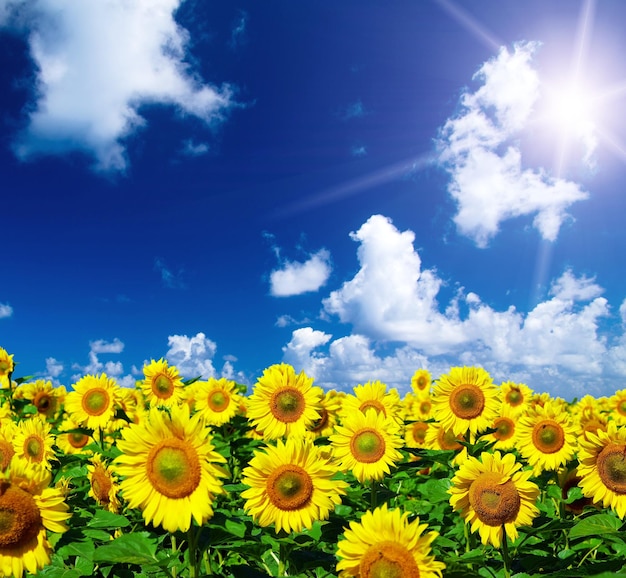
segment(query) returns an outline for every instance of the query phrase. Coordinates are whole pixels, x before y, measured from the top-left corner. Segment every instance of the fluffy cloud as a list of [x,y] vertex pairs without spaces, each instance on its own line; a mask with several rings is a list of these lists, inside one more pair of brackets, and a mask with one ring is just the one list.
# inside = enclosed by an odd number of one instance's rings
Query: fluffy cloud
[[466,92],[461,100],[459,113],[446,122],[440,132],[437,143],[440,161],[452,177],[447,189],[457,203],[458,211],[453,219],[460,233],[473,239],[479,247],[485,247],[498,230],[502,221],[525,215],[534,215],[533,223],[544,239],[555,241],[562,223],[569,217],[566,210],[573,203],[589,196],[578,184],[551,176],[543,169],[523,168],[520,150],[511,142],[526,125],[539,95],[540,83],[538,74],[531,65],[536,43],[522,43],[515,46],[512,53],[503,47],[496,57],[483,64],[474,77],[483,83],[474,93]]
[[70,0],[43,0],[28,2],[22,1],[4,3],[0,12],[1,24],[16,26],[27,34],[31,55],[37,67],[37,100],[30,113],[28,125],[14,148],[19,157],[26,159],[39,154],[63,154],[73,151],[84,151],[93,156],[98,170],[124,170],[128,163],[123,140],[146,123],[139,111],[142,106],[159,104],[173,106],[180,114],[195,116],[210,125],[221,121],[232,103],[229,86],[215,87],[204,83],[185,61],[189,34],[173,18],[181,0],[141,0],[130,2],[99,0],[92,2],[74,2]]
[[11,317],[13,313],[13,308],[8,304],[6,304],[0,303],[0,319],[5,318]]
[[272,271],[270,275],[270,294],[277,297],[291,296],[319,290],[326,282],[331,272],[330,255],[327,250],[323,249],[310,256],[307,261],[303,262],[286,261],[281,269]]
[[119,384],[126,387],[131,387],[135,385],[135,380],[132,376],[124,375],[124,367],[122,362],[110,360],[102,362],[99,356],[103,354],[119,354],[123,352],[125,346],[123,342],[116,337],[112,342],[101,339],[90,342],[90,350],[88,356],[89,362],[84,366],[77,363],[72,364],[72,369],[78,372],[71,376],[71,380],[75,382],[85,375],[95,375],[101,373],[105,373],[110,377],[114,377]]

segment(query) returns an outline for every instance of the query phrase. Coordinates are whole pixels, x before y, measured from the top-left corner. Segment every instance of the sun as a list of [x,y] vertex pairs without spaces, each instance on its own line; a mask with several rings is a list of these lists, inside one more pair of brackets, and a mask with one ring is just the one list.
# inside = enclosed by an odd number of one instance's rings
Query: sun
[[594,96],[591,92],[589,87],[574,81],[570,81],[546,87],[546,113],[550,123],[554,125],[562,135],[577,138],[594,129],[597,123],[596,119],[597,112],[594,106]]

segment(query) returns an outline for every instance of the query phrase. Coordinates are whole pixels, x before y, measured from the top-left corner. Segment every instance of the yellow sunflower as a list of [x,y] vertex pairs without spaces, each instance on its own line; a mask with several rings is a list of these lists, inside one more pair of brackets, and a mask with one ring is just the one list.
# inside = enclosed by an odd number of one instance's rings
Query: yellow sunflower
[[573,458],[576,450],[576,429],[570,419],[570,415],[559,406],[547,401],[543,407],[539,405],[520,418],[517,427],[518,432],[517,446],[522,457],[526,459],[533,468],[534,474],[538,475],[545,470],[554,471]]
[[16,396],[27,400],[37,408],[38,414],[47,418],[52,418],[63,403],[65,399],[66,393],[65,386],[55,387],[50,381],[44,380],[37,380],[34,382],[22,383],[16,390]]
[[50,487],[51,475],[47,470],[34,467],[15,456],[8,469],[0,474],[0,575],[22,577],[25,570],[33,575],[49,563],[52,549],[47,537],[47,532],[62,533],[68,530],[66,520],[71,517],[61,489]]
[[414,393],[418,394],[423,392],[427,394],[430,390],[432,382],[432,378],[430,372],[425,369],[418,369],[412,377],[411,382],[411,386]]
[[338,464],[339,469],[343,471],[351,471],[359,482],[367,480],[380,480],[386,474],[390,474],[390,467],[402,459],[402,454],[397,450],[403,446],[403,442],[397,422],[372,408],[368,408],[365,414],[359,411],[345,417],[342,424],[335,427],[335,433],[329,437],[334,457]]
[[481,439],[494,442],[493,449],[498,450],[507,451],[515,448],[517,437],[517,425],[518,417],[510,405],[502,404],[500,414],[496,417],[490,427],[497,431],[484,435]]
[[18,457],[27,461],[33,465],[47,469],[51,469],[50,459],[54,459],[53,447],[55,440],[54,435],[51,434],[51,425],[45,422],[40,417],[36,417],[31,419],[20,422],[13,437],[12,442],[15,453]]
[[405,434],[404,438],[406,447],[411,448],[426,448],[426,438],[428,430],[430,426],[429,422],[417,421],[405,425]]
[[194,384],[193,395],[195,402],[195,408],[203,417],[206,423],[210,425],[219,426],[229,422],[238,412],[241,397],[236,390],[236,382],[224,378],[210,378],[206,381],[201,381]]
[[275,439],[293,435],[302,437],[310,426],[321,417],[321,401],[324,391],[319,387],[312,385],[313,379],[307,376],[303,371],[296,375],[294,368],[290,365],[282,363],[273,365],[266,369],[255,385],[252,394],[248,399],[247,416],[253,429],[261,432],[265,439]]
[[215,451],[210,433],[199,414],[190,417],[188,405],[170,407],[170,415],[156,408],[151,409],[147,418],[137,425],[133,424],[121,430],[122,439],[118,441],[118,448],[122,453],[114,462],[115,472],[124,478],[120,483],[123,496],[128,502],[129,508],[140,508],[145,521],[170,532],[189,530],[192,516],[200,526],[213,516],[212,504],[216,495],[223,493],[222,483],[218,478],[227,476],[226,472],[217,464],[226,462],[225,458]]
[[321,400],[320,418],[307,428],[307,437],[314,439],[320,437],[327,437],[334,432],[334,428],[338,421],[339,414],[343,400],[346,394],[335,390],[327,390]]
[[0,430],[0,471],[6,470],[15,454],[15,450],[12,441],[18,427],[11,421],[7,420],[8,421],[3,421]]
[[614,422],[609,422],[607,431],[600,431],[588,434],[588,439],[581,439],[578,455],[579,463],[577,472],[581,479],[578,483],[585,497],[593,498],[594,503],[602,502],[603,507],[611,507],[622,520],[626,515],[626,461],[624,457],[626,453],[626,427],[618,427]]
[[435,531],[425,532],[428,524],[420,524],[419,518],[408,521],[409,513],[396,509],[389,511],[386,503],[372,511],[365,511],[359,522],[350,521],[343,538],[337,544],[337,554],[339,561],[336,567],[340,578],[356,577],[361,578],[392,577],[415,578],[441,578],[446,564],[435,560],[431,552],[431,543],[439,534]]
[[119,486],[115,478],[112,467],[104,462],[100,454],[94,454],[91,459],[89,465],[87,465],[88,477],[90,484],[90,489],[88,495],[93,498],[101,506],[111,512],[116,513],[119,511],[120,503],[118,496]]
[[450,503],[454,510],[459,512],[467,524],[471,525],[472,533],[478,530],[483,544],[490,544],[499,549],[505,530],[508,537],[513,541],[518,537],[517,527],[530,525],[539,512],[536,504],[540,491],[537,485],[530,481],[531,471],[519,471],[522,465],[516,461],[514,454],[508,453],[503,456],[497,451],[493,453],[483,451],[479,459],[469,456],[461,466],[451,481],[452,485],[448,491],[451,495]]
[[464,434],[468,431],[473,434],[486,430],[498,415],[500,410],[499,390],[493,383],[489,374],[483,369],[476,367],[453,367],[448,374],[442,375],[438,380],[432,396],[433,410],[433,415],[443,428],[453,430],[456,435]]
[[357,411],[364,413],[370,408],[384,415],[393,419],[400,425],[403,420],[403,405],[398,393],[395,388],[388,390],[386,384],[379,381],[374,381],[360,385],[354,386],[354,395],[350,394],[346,395],[342,402],[341,413],[342,418]]
[[500,386],[501,398],[502,404],[509,407],[514,415],[519,415],[526,412],[530,405],[533,394],[532,389],[525,384],[521,383],[517,383],[510,381],[505,381]]
[[66,418],[59,427],[59,432],[56,438],[56,444],[61,451],[66,454],[70,454],[85,453],[85,447],[95,442],[95,439],[87,433],[72,430],[82,429],[76,422],[69,418]]
[[119,394],[119,387],[115,381],[103,373],[99,375],[86,375],[73,385],[73,390],[66,396],[65,408],[75,422],[94,430],[106,429],[114,416]]
[[13,373],[14,367],[13,354],[9,355],[7,351],[4,348],[0,347],[0,388],[9,388],[9,376]]
[[609,406],[611,419],[621,426],[626,424],[626,389],[621,389],[623,390],[616,391],[614,395],[609,398],[608,405]]
[[157,361],[153,360],[147,365],[143,366],[143,371],[145,379],[139,383],[143,394],[150,407],[170,407],[173,405],[177,405],[185,401],[185,391],[183,382],[176,366],[169,366],[167,361],[162,358]]
[[405,397],[405,406],[406,412],[405,419],[424,421],[431,419],[433,406],[431,396],[429,392],[420,392],[416,394],[407,393]]
[[345,494],[346,483],[340,480],[332,480],[338,470],[325,455],[320,447],[314,446],[311,440],[291,437],[284,442],[278,439],[275,446],[268,446],[255,453],[249,465],[242,472],[242,483],[250,487],[240,495],[246,500],[244,508],[260,526],[268,526],[274,523],[276,534],[281,530],[299,532],[304,528],[311,528],[315,520],[325,520],[336,505],[341,504],[341,495]]
[[[464,462],[468,454],[467,448],[459,442],[468,442],[467,434],[456,435],[452,429],[443,428],[439,423],[431,422],[425,436],[425,446],[429,449],[443,451],[455,451],[455,456],[452,461],[452,464],[457,466]],[[474,436],[470,436],[470,444],[475,441]]]

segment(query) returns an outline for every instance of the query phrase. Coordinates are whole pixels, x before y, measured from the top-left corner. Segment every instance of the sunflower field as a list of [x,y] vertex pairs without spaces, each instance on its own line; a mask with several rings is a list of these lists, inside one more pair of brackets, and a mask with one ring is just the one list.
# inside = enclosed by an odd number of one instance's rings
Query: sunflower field
[[404,397],[378,380],[354,385],[352,392],[325,391],[313,383],[313,378],[284,363],[269,366],[250,389],[224,378],[183,380],[175,367],[160,359],[146,364],[134,389],[121,387],[107,374],[86,375],[68,388],[26,376],[16,377],[13,356],[0,347],[0,576],[38,575],[52,578],[109,577],[167,578],[213,576],[237,578],[274,576],[390,578],[485,577],[626,577],[626,389],[601,399],[588,396],[570,402],[534,392],[526,385],[509,381],[498,384],[480,367],[454,367],[434,380],[426,369],[417,369]]

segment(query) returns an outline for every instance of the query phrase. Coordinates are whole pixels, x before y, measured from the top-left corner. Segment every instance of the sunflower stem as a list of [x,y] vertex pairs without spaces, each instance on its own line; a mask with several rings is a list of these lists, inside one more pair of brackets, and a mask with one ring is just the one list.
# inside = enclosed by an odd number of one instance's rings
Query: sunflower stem
[[189,529],[187,534],[188,536],[188,556],[189,574],[190,578],[195,578],[199,575],[198,568],[199,564],[197,546],[198,536],[193,525]]
[[502,548],[502,556],[504,564],[504,570],[505,578],[510,578],[511,562],[510,555],[508,547],[508,539],[505,527],[503,524],[502,529],[503,533]]
[[377,493],[376,482],[373,478],[371,481],[371,493],[370,500],[371,510],[375,509],[377,505]]
[[[176,544],[176,537],[173,533],[169,536],[171,536],[171,548],[173,556],[175,556],[177,551]],[[172,568],[171,573],[172,578],[177,578],[177,569],[175,564]]]

